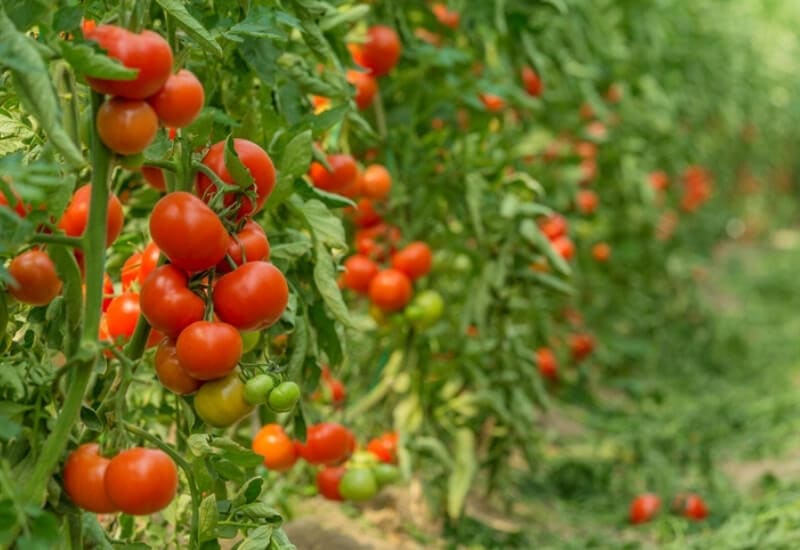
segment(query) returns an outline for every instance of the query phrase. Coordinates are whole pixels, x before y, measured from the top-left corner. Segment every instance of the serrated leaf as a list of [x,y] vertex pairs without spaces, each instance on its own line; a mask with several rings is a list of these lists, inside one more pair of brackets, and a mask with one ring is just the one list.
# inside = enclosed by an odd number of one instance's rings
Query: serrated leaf
[[208,52],[218,58],[223,56],[222,50],[218,43],[214,40],[209,31],[189,13],[183,3],[178,0],[155,0],[169,16],[173,17],[178,26],[181,28],[201,46]]
[[212,492],[201,501],[199,509],[199,514],[198,537],[200,542],[211,540],[216,538],[216,529],[219,518],[216,495]]
[[326,206],[330,208],[342,208],[350,206],[353,207],[357,205],[354,201],[346,197],[320,189],[310,184],[305,179],[297,178],[294,182],[294,190],[296,194],[306,200],[315,199],[320,201]]
[[239,44],[238,48],[242,58],[262,82],[271,88],[275,87],[278,71],[277,60],[282,53],[270,40],[251,38],[248,37]]
[[302,257],[312,250],[313,246],[312,241],[304,236],[305,238],[292,241],[288,243],[282,243],[270,248],[270,258],[273,260],[280,259],[290,263]]
[[281,160],[279,164],[280,173],[279,174],[280,178],[288,182],[305,174],[308,170],[311,163],[312,153],[312,132],[309,130],[305,130],[294,136],[286,145],[281,156]]
[[341,220],[330,212],[321,201],[314,199],[303,202],[298,198],[293,198],[291,202],[293,207],[305,220],[315,240],[331,247],[345,249],[346,245],[345,233]]
[[118,61],[100,53],[94,48],[87,44],[76,44],[62,40],[59,44],[62,56],[78,73],[91,77],[116,80],[134,80],[137,76],[140,70],[127,68]]
[[283,530],[279,528],[274,531],[270,543],[269,550],[297,550],[297,547],[293,544],[292,544]]
[[237,548],[237,550],[263,550],[269,547],[273,532],[273,527],[269,525],[265,525],[250,531],[242,542]]

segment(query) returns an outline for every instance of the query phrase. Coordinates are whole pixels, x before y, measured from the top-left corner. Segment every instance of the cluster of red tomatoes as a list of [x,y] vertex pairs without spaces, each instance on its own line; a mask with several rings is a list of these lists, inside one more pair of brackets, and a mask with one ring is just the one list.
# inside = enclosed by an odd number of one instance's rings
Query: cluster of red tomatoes
[[[629,511],[629,519],[631,523],[636,524],[644,523],[649,521],[657,515],[661,507],[661,500],[658,495],[651,493],[643,493],[635,498],[631,503]],[[707,506],[704,501],[699,495],[692,493],[681,493],[674,498],[672,507],[674,512],[694,521],[702,521],[707,517],[709,512]]]
[[138,447],[123,450],[111,458],[103,456],[97,443],[87,443],[74,450],[65,462],[62,475],[65,490],[73,502],[82,509],[96,513],[110,513],[121,512],[133,515],[148,515],[164,509],[175,496],[178,485],[178,475],[176,466],[172,459],[162,450]]
[[[586,332],[576,332],[570,335],[567,342],[572,360],[577,363],[583,360],[590,355],[594,351],[596,344],[594,337],[590,334]],[[535,361],[540,374],[544,378],[551,381],[556,381],[558,378],[559,365],[557,357],[555,353],[551,347],[544,346],[539,348],[535,351]]]
[[[679,202],[680,209],[688,213],[692,213],[696,211],[711,198],[713,187],[713,177],[704,167],[696,165],[690,165],[683,172],[681,177],[683,185],[682,192]],[[674,210],[668,209],[661,214],[656,229],[657,238],[665,241],[671,238],[678,224],[679,218]],[[664,171],[652,171],[648,176],[648,182],[656,195],[657,204],[663,205],[666,197],[666,192],[670,185],[670,176]]]

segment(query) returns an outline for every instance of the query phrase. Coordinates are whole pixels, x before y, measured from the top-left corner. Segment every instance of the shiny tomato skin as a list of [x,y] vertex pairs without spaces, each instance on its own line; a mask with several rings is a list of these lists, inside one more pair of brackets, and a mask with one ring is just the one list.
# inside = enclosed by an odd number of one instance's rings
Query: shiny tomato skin
[[658,512],[661,506],[661,500],[658,495],[651,493],[644,493],[636,497],[631,503],[629,513],[629,519],[632,524],[637,524],[644,523],[651,520]]
[[138,447],[134,447],[121,452],[111,459],[106,471],[105,486],[109,498],[122,512],[133,515],[148,515],[159,511],[169,505],[177,492],[178,484],[178,477],[176,465],[170,457],[161,450]]
[[346,74],[347,81],[356,88],[354,99],[359,109],[363,110],[369,107],[372,102],[377,91],[377,84],[374,78],[368,74],[358,71],[352,70],[348,70]]
[[353,436],[345,427],[338,423],[324,422],[308,427],[306,442],[299,445],[301,456],[311,464],[337,464],[346,459],[353,452]]
[[366,197],[376,200],[381,200],[387,197],[391,191],[392,183],[392,177],[388,170],[383,165],[375,164],[367,167],[364,172],[363,177],[362,190]]
[[188,375],[196,379],[206,381],[224,377],[236,367],[242,355],[243,346],[241,336],[234,327],[226,323],[200,320],[190,325],[182,331],[178,337],[176,345],[178,360],[181,367]]
[[480,93],[479,97],[481,101],[489,112],[496,113],[502,111],[505,106],[505,100],[501,97],[495,94],[489,93]]
[[99,454],[99,445],[95,443],[88,443],[82,445],[70,454],[64,465],[62,476],[65,491],[75,505],[84,510],[96,513],[112,513],[117,511],[117,507],[110,500],[105,488],[105,476],[110,460]]
[[150,186],[162,192],[166,190],[166,186],[165,177],[163,171],[159,168],[151,166],[141,166],[141,172],[143,177]]
[[539,222],[539,227],[542,232],[551,241],[559,237],[567,234],[568,228],[567,220],[562,216],[558,214],[553,214]]
[[133,334],[140,314],[139,295],[129,291],[119,295],[112,300],[106,312],[108,333],[112,340],[116,341],[120,337],[126,342]]
[[432,253],[429,246],[425,243],[420,241],[416,241],[409,244],[392,256],[392,267],[404,273],[414,280],[427,275],[430,271],[432,263]]
[[390,72],[397,63],[401,55],[402,47],[398,35],[392,28],[381,25],[375,25],[368,30],[367,39],[360,50],[360,57],[358,63],[369,70],[373,76],[382,76]]
[[98,111],[96,123],[98,133],[102,142],[113,152],[123,155],[132,155],[140,153],[146,149],[155,138],[158,128],[158,119],[156,114],[146,101],[114,97],[105,101]]
[[29,209],[25,205],[15,191],[12,188],[12,192],[14,196],[15,203],[12,209],[8,199],[2,191],[0,191],[0,206],[5,206],[11,209],[16,212],[18,216],[22,217],[26,217]]
[[577,192],[576,197],[576,204],[578,209],[582,214],[589,215],[594,213],[597,209],[599,202],[598,196],[594,191],[582,189]]
[[358,200],[357,204],[353,212],[354,216],[354,221],[357,226],[361,228],[367,228],[375,226],[382,222],[382,218],[379,213],[375,210],[374,205],[371,199],[365,197]]
[[564,260],[569,261],[574,257],[575,251],[575,245],[569,237],[563,235],[550,242],[553,248]]
[[203,299],[188,288],[188,277],[184,272],[170,264],[165,264],[157,268],[142,284],[139,298],[142,313],[152,327],[173,338],[177,338],[182,331],[192,324],[203,319],[205,311],[205,304]]
[[[241,231],[237,233],[236,238],[232,238],[227,253],[238,267],[244,263],[245,257],[248,262],[257,261],[269,261],[270,247],[269,242],[263,228],[257,223],[251,220],[244,225]],[[217,273],[229,273],[232,269],[226,257],[217,265],[216,269]]]
[[316,484],[319,492],[325,499],[336,501],[342,501],[344,500],[339,491],[339,485],[342,478],[347,470],[345,466],[325,466],[317,473],[316,480]]
[[537,367],[542,377],[549,380],[555,380],[558,376],[558,365],[556,357],[552,350],[546,347],[543,347],[536,350],[536,359]]
[[356,254],[348,258],[344,263],[345,272],[344,273],[344,283],[346,287],[357,292],[365,294],[368,292],[371,281],[379,273],[379,267],[372,259],[360,254]]
[[543,90],[543,82],[537,73],[529,66],[524,66],[521,71],[521,78],[525,89],[528,94],[535,97],[541,97]]
[[187,192],[174,192],[166,195],[157,202],[152,211],[149,224],[151,236],[156,245],[175,266],[186,271],[201,271],[216,266],[224,257],[230,243],[230,237],[217,215],[199,198]]
[[[270,157],[262,147],[248,140],[236,138],[234,142],[234,148],[241,162],[249,172],[254,181],[254,190],[256,194],[255,205],[250,198],[243,198],[242,203],[237,215],[239,219],[253,215],[259,211],[272,191],[276,181],[276,174],[274,166]],[[215,173],[225,183],[234,184],[234,180],[225,164],[225,141],[220,141],[210,148],[202,162]],[[217,189],[210,178],[200,171],[196,180],[196,190],[198,195],[209,201]],[[234,203],[237,197],[237,192],[225,193],[224,202],[225,206],[229,206]]]
[[371,302],[385,312],[397,311],[403,309],[411,299],[413,292],[410,278],[403,272],[393,268],[389,268],[379,272],[372,280],[368,292]]
[[126,67],[139,70],[137,76],[131,80],[111,80],[86,77],[93,90],[110,95],[133,99],[144,99],[156,93],[166,82],[172,71],[173,58],[171,49],[166,40],[156,33],[148,30],[136,34],[116,25],[100,25],[84,35],[87,40],[94,41],[107,51],[108,56],[118,60]]
[[173,393],[180,395],[187,395],[196,392],[202,384],[202,382],[190,376],[181,366],[177,354],[175,342],[165,337],[158,345],[154,358],[154,365],[157,377],[162,385]]
[[593,352],[596,344],[593,335],[586,333],[577,333],[570,336],[569,341],[569,345],[571,350],[572,356],[575,361],[581,361]]
[[380,461],[384,463],[393,464],[397,464],[397,446],[398,438],[396,433],[391,431],[369,441],[367,447],[367,451],[371,453]]
[[284,276],[272,263],[258,261],[246,263],[230,273],[224,275],[217,281],[213,294],[214,309],[220,320],[230,324],[240,330],[254,330],[271,326],[281,317],[288,303],[288,285]]
[[264,466],[271,470],[280,471],[285,471],[291,468],[296,462],[298,457],[296,451],[293,441],[289,438],[280,425],[272,423],[262,427],[253,439],[252,446],[252,451],[264,457]]
[[[83,235],[87,227],[90,210],[91,185],[87,184],[80,187],[75,191],[57,226],[69,236],[79,237]],[[106,234],[106,246],[110,246],[120,234],[124,220],[122,206],[116,195],[110,194],[107,207]]]
[[379,489],[377,481],[374,474],[370,468],[360,467],[348,469],[340,481],[339,487],[339,491],[343,498],[347,500],[360,502],[368,500],[375,496]]
[[164,85],[155,95],[151,96],[147,100],[163,124],[170,127],[182,128],[192,123],[202,110],[205,98],[203,85],[192,72],[186,69],[181,69],[176,73],[170,75]]
[[139,280],[139,274],[141,269],[142,253],[140,252],[136,252],[127,258],[122,267],[120,273],[121,282],[123,291],[128,290],[133,284]]
[[40,250],[33,249],[22,253],[13,259],[8,268],[8,272],[13,278],[15,282],[8,285],[8,291],[13,297],[21,302],[35,306],[43,306],[48,304],[61,293],[62,283],[58,275],[54,264],[48,255]]
[[709,511],[707,506],[704,501],[699,495],[692,493],[678,495],[673,503],[673,508],[677,510],[682,515],[687,518],[694,521],[701,521],[707,518]]
[[253,410],[253,406],[247,403],[244,397],[245,384],[240,380],[238,368],[224,377],[219,379],[204,383],[198,391],[194,400],[195,412],[205,423],[213,427],[224,428],[232,425],[239,421]]
[[160,254],[160,250],[154,242],[150,242],[142,253],[141,263],[139,275],[139,282],[143,283],[150,274],[155,270],[158,265]]
[[595,261],[603,263],[608,261],[611,255],[611,249],[610,245],[604,242],[594,244],[591,251],[593,257]]
[[358,168],[354,158],[350,155],[346,154],[336,154],[332,155],[328,155],[326,159],[332,171],[328,171],[322,164],[315,162],[311,164],[309,175],[312,182],[315,186],[323,190],[337,193],[353,185],[357,179],[359,174]]
[[360,229],[356,231],[355,238],[357,253],[382,261],[395,251],[395,248],[401,237],[400,231],[397,227],[383,223],[379,223],[370,227]]

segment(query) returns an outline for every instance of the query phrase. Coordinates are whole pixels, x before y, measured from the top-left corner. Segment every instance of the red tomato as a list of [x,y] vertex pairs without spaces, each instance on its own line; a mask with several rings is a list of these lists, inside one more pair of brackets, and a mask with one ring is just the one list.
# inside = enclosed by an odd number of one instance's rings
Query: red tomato
[[[257,261],[269,261],[270,246],[266,235],[262,227],[257,223],[251,220],[247,222],[239,233],[237,233],[236,238],[232,238],[227,253],[237,266],[241,266],[246,258],[247,262]],[[231,267],[226,258],[218,264],[216,269],[218,273],[227,273],[231,271]]]
[[392,177],[388,170],[383,165],[375,164],[367,167],[363,174],[362,189],[365,196],[370,199],[379,200],[386,198],[389,194],[392,186]]
[[396,269],[390,268],[378,273],[372,280],[369,287],[368,291],[371,302],[386,312],[397,311],[404,308],[410,300],[413,292],[412,288],[411,281],[405,273]]
[[166,337],[159,344],[154,357],[154,365],[157,376],[161,384],[170,391],[179,395],[187,395],[196,391],[202,384],[202,382],[190,376],[181,366],[177,354],[175,343]]
[[135,252],[123,264],[120,275],[123,291],[129,290],[133,283],[139,280],[139,275],[141,267],[142,252]]
[[[273,189],[276,181],[275,169],[271,159],[264,149],[249,140],[236,138],[234,142],[234,148],[241,162],[246,168],[254,181],[252,190],[256,194],[255,203],[249,198],[233,191],[225,194],[223,201],[226,207],[232,205],[240,195],[242,202],[237,215],[237,219],[241,219],[247,216],[252,216],[260,210]],[[210,148],[202,162],[215,173],[225,183],[234,184],[234,180],[225,164],[225,141],[220,141]],[[199,172],[196,181],[197,194],[207,201],[216,193],[217,187],[205,173]]]
[[181,367],[188,375],[198,380],[212,380],[224,377],[236,367],[242,355],[243,345],[240,333],[232,326],[223,322],[212,322],[201,320],[193,323],[183,330],[178,337],[176,345],[178,360]]
[[133,515],[148,515],[159,511],[166,507],[175,496],[178,486],[177,469],[172,459],[161,450],[135,447],[123,451],[111,459],[106,471],[105,486],[109,498],[122,512]]
[[382,219],[380,215],[374,208],[373,202],[367,198],[363,198],[358,201],[356,206],[352,213],[354,216],[354,221],[359,227],[366,228],[374,226],[380,223]]
[[586,158],[581,161],[580,166],[580,171],[581,177],[579,183],[582,185],[588,185],[596,178],[597,174],[597,163],[596,159],[592,158]]
[[326,160],[330,166],[332,171],[328,171],[322,164],[315,162],[311,164],[309,176],[313,184],[317,187],[324,190],[332,192],[338,192],[353,185],[358,176],[358,168],[354,159],[351,155],[345,154],[336,154],[334,155],[328,155]]
[[155,137],[158,129],[158,119],[155,112],[148,103],[142,100],[114,97],[105,101],[98,111],[96,122],[97,130],[101,140],[111,151],[123,155],[131,155],[140,153],[148,147]]
[[357,254],[348,258],[344,263],[345,272],[344,275],[344,285],[348,288],[357,292],[366,294],[368,292],[370,283],[380,269],[377,264],[366,256]]
[[102,311],[106,312],[114,296],[114,289],[113,282],[106,272],[103,279],[103,292]]
[[144,250],[141,259],[141,265],[139,273],[139,282],[143,283],[146,279],[157,267],[161,251],[154,242],[150,242]]
[[[91,193],[91,185],[85,185],[78,188],[73,195],[70,202],[58,223],[58,227],[70,236],[79,237],[83,235],[88,223]],[[115,195],[111,194],[108,199],[106,229],[106,246],[110,246],[120,234],[123,225],[124,217],[121,203]]]
[[117,511],[117,507],[110,500],[105,488],[105,474],[111,460],[100,455],[99,445],[95,443],[88,443],[82,445],[70,454],[64,465],[63,476],[64,489],[75,505],[85,510],[96,513],[112,513]]
[[539,227],[546,237],[551,241],[559,237],[567,234],[568,228],[567,220],[562,216],[558,214],[553,214],[539,222]]
[[692,493],[677,495],[673,504],[673,508],[679,512],[685,517],[694,521],[702,521],[708,516],[709,511],[704,501],[699,495]]
[[558,365],[556,357],[552,350],[546,347],[543,347],[536,350],[536,361],[538,369],[542,377],[549,380],[556,380],[558,373]]
[[194,74],[190,70],[180,69],[177,73],[170,75],[162,88],[154,95],[148,98],[148,101],[164,125],[176,128],[182,128],[189,125],[198,115],[202,109],[204,101],[204,90],[203,86]]
[[33,249],[22,253],[13,259],[10,264],[8,270],[15,282],[8,284],[8,292],[19,301],[30,305],[41,306],[49,304],[54,298],[60,294],[62,287],[62,283],[56,271],[55,266],[49,256],[43,251]]
[[429,246],[425,243],[420,241],[415,241],[400,250],[392,256],[392,267],[404,273],[414,280],[427,275],[430,271],[432,263],[432,253]]
[[141,172],[143,177],[148,184],[159,191],[166,191],[166,184],[163,172],[160,168],[149,166],[141,166]]
[[650,185],[656,191],[664,191],[669,185],[669,177],[666,172],[662,171],[655,171],[650,173],[648,177]]
[[252,446],[252,451],[264,457],[264,465],[269,469],[277,471],[285,471],[291,468],[296,462],[298,457],[296,448],[294,443],[287,435],[279,424],[267,424],[261,428],[253,439]]
[[580,361],[592,353],[595,347],[595,341],[592,335],[584,333],[578,333],[570,336],[569,343],[573,359],[576,361]]
[[388,73],[397,63],[400,57],[402,48],[400,41],[397,34],[392,28],[381,25],[375,25],[368,30],[367,39],[361,48],[359,64],[370,70],[371,74],[375,76],[382,76]]
[[347,470],[345,466],[325,466],[317,473],[316,482],[319,493],[325,498],[329,500],[340,501],[344,500],[339,491],[339,485],[342,478]]
[[598,262],[604,262],[608,261],[611,255],[611,246],[604,242],[594,244],[591,251],[593,259]]
[[157,202],[152,211],[149,224],[151,236],[158,247],[175,266],[188,271],[201,271],[215,266],[223,259],[230,243],[230,238],[220,219],[202,200],[187,192],[174,192],[166,195]]
[[144,99],[156,93],[165,83],[171,74],[173,61],[172,51],[167,41],[154,32],[147,30],[137,34],[115,25],[100,25],[88,32],[84,31],[85,39],[96,42],[107,51],[108,56],[119,61],[126,67],[139,70],[136,78],[129,80],[111,80],[86,77],[93,90],[110,95],[134,99]]
[[288,304],[288,285],[282,273],[270,262],[257,261],[246,263],[230,273],[224,275],[217,281],[213,294],[214,309],[220,320],[230,324],[240,330],[254,330],[267,327],[277,322]]
[[575,144],[575,153],[583,159],[595,159],[597,156],[597,145],[591,142],[585,141],[581,141]]
[[505,106],[505,100],[501,97],[495,94],[487,93],[480,93],[479,96],[480,99],[488,111],[494,113],[502,111]]
[[[12,209],[21,217],[25,217],[29,210],[23,203],[21,199],[12,188],[12,192],[14,195],[15,203]],[[5,206],[11,208],[10,204],[4,193],[0,190],[0,206]]]
[[432,12],[441,24],[452,29],[457,29],[460,22],[460,15],[458,11],[450,10],[444,4],[436,3],[431,6]]
[[116,340],[119,337],[126,341],[133,335],[140,313],[139,298],[138,294],[131,292],[126,292],[114,298],[113,298],[106,312],[108,333],[112,340]]
[[397,434],[393,432],[389,432],[384,434],[377,438],[372,439],[367,446],[367,451],[371,453],[378,458],[381,462],[393,464],[397,462],[397,446],[398,438]]
[[630,522],[634,524],[644,523],[651,520],[658,512],[661,506],[661,500],[659,496],[651,493],[645,493],[636,497],[631,503],[629,513]]
[[574,244],[570,238],[566,236],[560,236],[553,240],[551,244],[557,253],[563,258],[568,261],[574,256],[575,250]]
[[383,223],[379,223],[370,227],[360,229],[356,232],[355,237],[356,248],[358,253],[381,261],[387,258],[394,250],[401,237],[400,231],[397,227]]
[[596,193],[590,190],[579,190],[576,195],[576,202],[578,210],[583,214],[588,215],[595,212],[599,203],[599,199]]
[[[353,179],[351,183],[338,190],[337,193],[348,198],[355,199],[363,193],[363,173],[357,166],[357,173],[355,179]],[[348,213],[354,209],[348,206],[344,211]]]
[[535,97],[541,97],[543,90],[543,84],[541,79],[537,73],[529,66],[524,66],[521,71],[521,78],[525,89],[528,94]]
[[347,81],[355,87],[355,92],[354,99],[359,109],[363,110],[370,106],[377,91],[377,83],[373,77],[368,74],[358,71],[352,70],[348,70],[346,74]]
[[609,103],[615,104],[620,102],[623,96],[623,92],[621,87],[617,83],[612,83],[607,90],[605,95],[606,99]]
[[317,424],[308,427],[306,443],[299,445],[301,456],[311,464],[337,464],[346,459],[353,451],[354,438],[351,432],[338,423],[325,422]]
[[188,288],[188,278],[186,274],[172,265],[168,264],[158,267],[142,284],[139,299],[142,313],[152,327],[173,338],[177,338],[187,327],[203,319],[205,310],[205,303],[203,299]]

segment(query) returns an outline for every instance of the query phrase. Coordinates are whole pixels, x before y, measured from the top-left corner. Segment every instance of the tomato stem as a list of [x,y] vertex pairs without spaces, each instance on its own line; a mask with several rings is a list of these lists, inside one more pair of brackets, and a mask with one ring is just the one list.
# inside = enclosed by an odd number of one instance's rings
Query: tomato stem
[[75,237],[63,235],[39,233],[33,236],[29,241],[33,243],[44,244],[54,244],[63,245],[75,248],[82,249],[84,245],[83,239],[79,237]]

